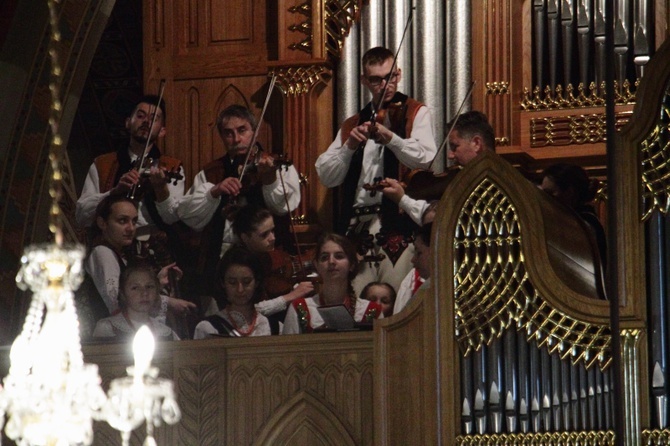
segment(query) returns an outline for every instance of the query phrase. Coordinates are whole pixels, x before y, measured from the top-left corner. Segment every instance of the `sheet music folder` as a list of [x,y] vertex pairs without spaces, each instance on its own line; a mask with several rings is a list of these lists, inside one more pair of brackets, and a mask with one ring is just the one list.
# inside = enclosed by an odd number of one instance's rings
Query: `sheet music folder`
[[339,304],[335,305],[331,305],[321,306],[317,308],[318,311],[325,323],[328,329],[332,330],[341,331],[353,330],[356,329],[356,324],[348,309],[343,304]]

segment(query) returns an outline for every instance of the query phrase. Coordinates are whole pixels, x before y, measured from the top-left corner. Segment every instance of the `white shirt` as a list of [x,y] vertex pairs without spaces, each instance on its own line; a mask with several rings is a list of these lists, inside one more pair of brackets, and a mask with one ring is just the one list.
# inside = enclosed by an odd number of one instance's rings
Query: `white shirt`
[[[221,198],[214,198],[209,190],[216,185],[208,181],[204,171],[200,171],[195,178],[193,185],[179,203],[178,212],[179,218],[191,228],[200,231],[209,223],[220,202]],[[262,192],[265,204],[270,212],[276,215],[284,215],[288,213],[284,191],[285,185],[290,211],[295,210],[299,205],[301,197],[299,177],[294,166],[288,166],[288,170],[280,167],[277,171],[277,179],[271,184],[262,186]],[[223,243],[234,243],[235,239],[232,232],[232,223],[226,219]],[[282,175],[284,187],[279,176]]]
[[[397,292],[393,310],[394,315],[398,313],[407,305],[414,295],[415,275],[416,268],[412,268],[405,277],[401,283],[399,287]],[[421,284],[420,288],[422,288],[426,281],[423,278],[419,277]]]
[[[133,336],[136,332],[136,327],[141,327],[145,322],[131,321],[132,326],[123,314],[116,315],[102,319],[96,324],[93,334],[93,338],[112,338],[124,335]],[[179,336],[169,327],[154,318],[150,318],[149,324],[147,324],[154,336],[160,339],[171,340],[180,340]]]
[[418,200],[411,198],[406,194],[401,197],[401,199],[398,204],[399,208],[403,210],[412,220],[420,226],[422,226],[422,218],[425,211],[429,206],[429,203],[425,200]]
[[[119,309],[118,298],[121,269],[115,253],[108,246],[102,245],[94,247],[84,261],[84,268],[86,272],[91,277],[96,288],[107,308],[111,315]],[[162,323],[165,323],[169,296],[160,294],[161,305],[157,320]],[[121,260],[126,264],[125,260]]]
[[[77,224],[81,227],[88,227],[92,225],[94,219],[96,207],[110,192],[101,193],[100,188],[100,184],[99,173],[94,162],[90,167],[84,183],[81,195],[77,201],[75,212],[75,217]],[[172,224],[179,220],[177,212],[179,202],[184,193],[184,181],[185,175],[183,167],[180,166],[179,173],[182,177],[175,186],[171,180],[168,184],[168,188],[170,195],[167,199],[160,203],[156,202],[156,206],[158,213],[163,221],[167,224]],[[154,224],[145,205],[140,201],[137,227]],[[138,158],[134,153],[130,152],[131,162]]]
[[[432,128],[432,120],[430,112],[427,107],[421,106],[418,111],[413,122],[411,135],[404,140],[395,134],[386,146],[394,153],[400,163],[411,169],[428,167],[436,155],[437,149]],[[349,149],[342,141],[341,128],[337,134],[335,139],[324,153],[319,156],[315,165],[318,176],[323,185],[329,188],[341,185],[345,179],[354,151]],[[361,173],[358,181],[354,205],[358,207],[374,205],[380,203],[382,194],[378,193],[373,196],[361,187],[366,183],[371,184],[375,182],[375,178],[385,178],[383,170],[383,145],[377,143],[370,138],[365,144]],[[383,125],[391,127],[388,115]]]

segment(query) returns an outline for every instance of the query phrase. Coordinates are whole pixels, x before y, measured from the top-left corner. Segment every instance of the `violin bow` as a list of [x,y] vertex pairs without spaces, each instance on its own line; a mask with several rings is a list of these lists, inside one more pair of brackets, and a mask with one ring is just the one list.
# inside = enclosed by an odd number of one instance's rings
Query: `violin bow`
[[295,228],[295,224],[291,215],[291,211],[286,188],[284,180],[283,175],[280,168],[278,173],[283,192],[283,194],[289,219],[289,224],[293,237],[293,241],[295,245],[296,253],[298,260],[300,271],[305,278],[306,274],[305,268],[303,263],[302,254],[298,240],[297,236],[297,232]]
[[[153,113],[149,130],[149,133],[142,156],[139,161],[137,169],[141,172],[142,167],[148,155],[153,127],[156,119],[157,111],[160,107],[162,100],[166,83],[165,79],[161,79],[159,87],[159,94],[158,103]],[[139,183],[136,183],[133,188],[128,198],[129,198],[134,200],[137,192],[137,188]]]
[[260,126],[269,103],[270,98],[273,91],[276,80],[276,73],[273,73],[271,78],[270,83],[263,107],[260,115],[257,121],[255,130],[251,141],[249,146],[242,170],[238,179],[241,182],[246,172],[251,154],[254,150],[259,132]]
[[[389,86],[390,79],[394,72],[397,66],[397,60],[408,30],[413,18],[413,14],[416,7],[412,6],[410,9],[410,13],[406,22],[402,36],[394,57],[390,72],[385,78],[385,85],[376,104],[372,100],[371,103],[372,113],[369,121],[374,124],[376,120],[378,110],[382,107],[384,98]],[[367,141],[359,143],[358,149],[362,149],[365,145]]]
[[467,93],[460,106],[458,110],[455,118],[451,125],[447,134],[443,142],[437,152],[435,156],[429,165],[427,170],[431,170],[433,164],[440,154],[444,149],[449,140],[449,138],[456,124],[467,101],[471,95],[473,91],[474,86],[476,82],[472,81]]

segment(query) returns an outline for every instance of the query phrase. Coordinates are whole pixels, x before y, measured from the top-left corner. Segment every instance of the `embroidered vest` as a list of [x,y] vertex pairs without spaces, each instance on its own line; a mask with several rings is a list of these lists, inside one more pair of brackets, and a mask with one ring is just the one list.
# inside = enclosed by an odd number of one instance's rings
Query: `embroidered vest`
[[[342,191],[339,213],[339,218],[336,222],[336,231],[345,235],[353,213],[353,209],[357,187],[362,168],[363,150],[357,150],[352,157],[345,179],[341,187]],[[423,104],[418,101],[400,93],[396,93],[387,108],[389,118],[392,131],[402,138],[411,135],[414,120],[418,111]],[[384,196],[382,199],[381,212],[382,227],[387,230],[401,233],[407,236],[411,235],[412,227],[398,217],[399,213],[398,206]],[[368,104],[362,111],[344,121],[342,125],[342,145],[346,140],[354,127],[370,120],[372,112],[371,104]],[[400,163],[391,150],[385,147],[383,157],[384,177],[400,178],[402,173]]]

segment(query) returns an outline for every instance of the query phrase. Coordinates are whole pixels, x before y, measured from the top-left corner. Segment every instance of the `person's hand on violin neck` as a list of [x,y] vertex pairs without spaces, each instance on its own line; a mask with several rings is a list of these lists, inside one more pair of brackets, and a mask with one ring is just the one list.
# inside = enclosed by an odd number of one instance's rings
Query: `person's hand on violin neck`
[[132,190],[135,185],[140,181],[140,173],[135,169],[131,169],[131,170],[122,175],[117,184],[112,190],[112,194],[125,194]]
[[390,143],[393,137],[394,133],[383,125],[378,123],[371,126],[370,130],[371,136],[377,143],[382,145],[386,145]]
[[391,200],[397,205],[405,194],[405,191],[402,185],[397,179],[389,178],[385,178],[382,184],[382,193]]
[[151,166],[149,173],[149,180],[154,191],[156,199],[155,201],[160,203],[169,198],[170,194],[167,184],[165,172],[162,168],[155,166]]
[[351,150],[356,150],[361,143],[365,143],[370,138],[374,139],[377,143],[384,145],[388,144],[391,140],[393,136],[393,132],[381,124],[373,124],[370,122],[364,122],[364,123],[352,129],[346,142],[347,147]]
[[227,177],[222,181],[214,186],[210,189],[210,193],[213,198],[218,198],[222,196],[220,195],[236,196],[239,194],[242,188],[242,185],[238,178],[232,177]]
[[263,185],[269,185],[275,182],[277,177],[276,168],[274,164],[274,160],[272,156],[268,155],[263,155],[258,161],[257,165],[258,177]]

